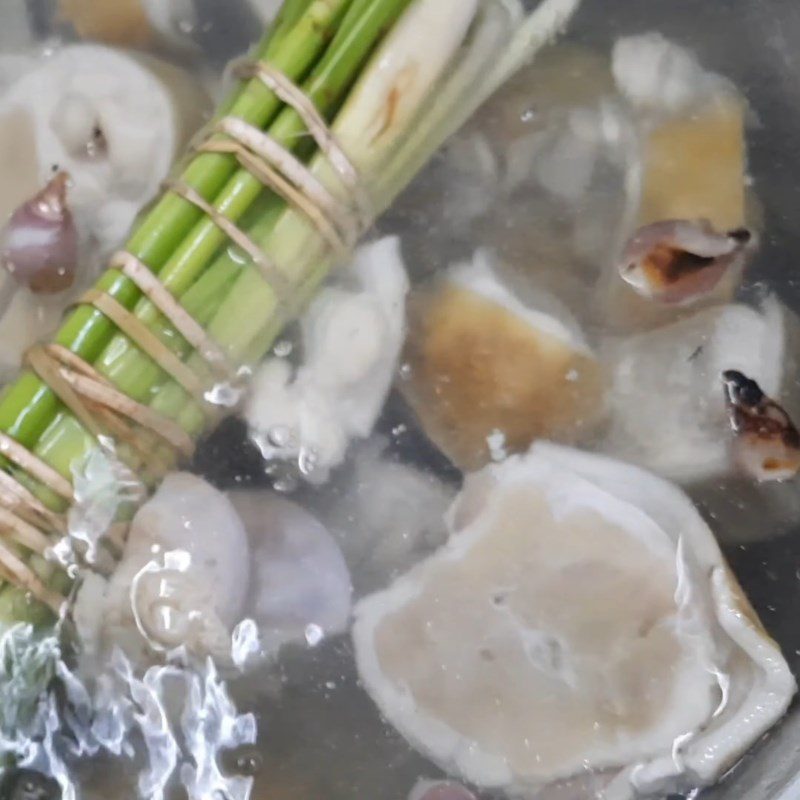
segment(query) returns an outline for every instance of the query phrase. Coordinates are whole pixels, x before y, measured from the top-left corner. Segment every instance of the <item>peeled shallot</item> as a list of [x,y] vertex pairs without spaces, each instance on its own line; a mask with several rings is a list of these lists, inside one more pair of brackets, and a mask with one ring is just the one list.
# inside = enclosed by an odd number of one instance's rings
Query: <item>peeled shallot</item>
[[619,267],[620,275],[640,295],[664,304],[689,305],[714,290],[726,274],[742,269],[752,236],[747,229],[741,228],[722,234],[716,232],[708,221],[667,220],[650,224],[638,229],[624,248]]

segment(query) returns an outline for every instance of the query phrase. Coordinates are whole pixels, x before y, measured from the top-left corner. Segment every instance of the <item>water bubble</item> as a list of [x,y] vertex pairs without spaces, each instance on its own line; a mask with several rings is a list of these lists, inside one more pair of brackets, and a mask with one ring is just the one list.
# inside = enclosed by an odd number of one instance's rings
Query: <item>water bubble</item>
[[529,109],[524,110],[520,116],[520,121],[526,124],[532,122],[536,118],[537,114],[535,110],[531,108],[527,108]]
[[229,382],[221,382],[216,384],[204,394],[206,401],[213,405],[221,406],[227,408],[231,408],[238,405],[243,395],[243,389],[239,386],[235,386]]
[[240,265],[247,265],[251,259],[239,248],[235,246],[232,246],[227,249],[227,255],[231,260]]
[[494,429],[486,438],[492,460],[499,463],[507,458],[506,439],[504,432],[498,429]]
[[299,481],[295,475],[287,473],[274,479],[273,484],[273,489],[279,493],[288,494],[296,491],[299,485]]
[[236,768],[238,773],[243,775],[254,776],[260,771],[263,762],[261,756],[257,753],[251,750],[250,752],[243,753],[238,756],[236,760]]
[[314,473],[318,463],[318,453],[312,448],[303,447],[298,457],[298,468],[303,476],[308,477]]
[[305,628],[305,637],[307,642],[310,647],[315,647],[324,639],[324,632],[319,625],[312,623]]
[[254,620],[247,618],[236,625],[231,637],[231,657],[234,664],[241,669],[246,667],[248,661],[258,656],[262,649],[258,628]]
[[274,447],[282,449],[288,448],[294,438],[290,427],[286,425],[276,425],[269,429],[267,436],[268,442]]
[[403,380],[409,380],[412,375],[412,369],[410,364],[406,363],[400,365],[398,372],[399,372],[399,377]]
[[186,640],[190,633],[190,617],[177,609],[168,602],[162,600],[154,603],[151,607],[150,614],[152,621],[152,635],[159,642],[172,647],[176,647]]
[[40,55],[44,58],[49,58],[55,55],[59,50],[59,43],[56,41],[51,39],[44,43],[40,51]]
[[21,769],[10,773],[8,778],[0,786],[0,796],[5,800],[50,800],[61,797],[61,792],[58,785],[53,779],[32,770]]
[[224,772],[230,775],[238,775],[250,777],[254,777],[260,772],[263,765],[263,758],[254,745],[245,745],[240,747],[222,752],[220,756],[220,762]]
[[292,342],[288,340],[281,340],[274,345],[273,352],[276,357],[282,358],[286,358],[292,353],[293,347]]

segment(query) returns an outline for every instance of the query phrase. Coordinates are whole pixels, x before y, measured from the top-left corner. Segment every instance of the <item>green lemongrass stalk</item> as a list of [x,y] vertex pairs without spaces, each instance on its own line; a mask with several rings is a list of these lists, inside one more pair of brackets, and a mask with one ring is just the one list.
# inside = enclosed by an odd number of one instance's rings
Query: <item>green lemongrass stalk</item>
[[[394,27],[334,123],[333,132],[358,169],[368,178],[407,131],[410,122],[460,45],[479,4],[475,0],[418,0]],[[224,347],[235,362],[249,360],[248,345],[269,320],[274,320],[279,301],[257,271],[248,267],[245,258],[237,259],[228,251],[181,299],[190,311],[195,299],[204,295],[208,301],[199,321],[210,319],[209,332]],[[318,271],[305,288],[307,292],[319,283],[329,266],[328,256],[314,228],[301,213],[287,208],[277,221],[268,213],[247,231],[287,273],[301,274],[312,266]],[[157,367],[133,347],[126,350],[124,364],[114,346],[109,348],[112,361],[119,366],[119,372],[112,371],[101,357],[98,368],[138,399],[147,399],[141,393],[162,376]],[[157,410],[176,419],[191,435],[201,434],[205,422],[201,410],[176,383],[165,380],[150,403]],[[357,7],[359,30],[369,27],[376,32],[387,24],[387,18],[396,19],[399,3],[372,3],[368,13]],[[311,171],[334,191],[341,189],[325,154],[319,154],[312,162]],[[209,315],[209,305],[221,301],[213,287],[226,285],[237,271],[241,273],[217,310]],[[437,46],[422,59],[419,53],[419,30],[429,31]],[[133,373],[131,364],[142,364],[151,374]],[[194,356],[188,363],[199,371],[202,367],[200,360]],[[412,73],[408,68],[409,62],[416,66]],[[120,381],[120,373],[130,386]]]
[[[444,71],[463,42],[478,7],[478,0],[418,0],[387,38],[373,61],[373,68],[367,71],[334,124],[332,132],[359,172],[365,192],[371,203],[372,186],[383,165],[409,130],[422,104],[433,94]],[[245,359],[249,344],[269,322],[277,303],[274,294],[255,271],[251,269],[244,272],[208,328],[215,340],[227,342],[235,359]],[[276,263],[297,272],[299,264],[305,271],[326,260],[327,247],[306,217],[295,209],[288,208],[274,228],[255,231],[265,250]],[[311,173],[334,193],[341,193],[341,182],[326,156],[320,153],[310,164]],[[437,47],[427,49],[420,47],[420,31],[425,31]],[[242,314],[242,307],[252,312]]]
[[[305,85],[305,92],[323,114],[330,117],[354,82],[382,32],[393,24],[397,16],[410,0],[354,0],[326,55]],[[118,335],[97,362],[97,367],[128,394],[138,400],[147,400],[146,385],[166,376],[131,344],[122,351],[124,337]],[[169,281],[174,265],[184,278],[181,285],[175,287],[179,293],[193,283],[197,274],[188,275],[183,262],[190,257],[199,265],[198,253],[202,253],[204,267],[227,241],[226,235],[210,220],[204,218],[199,224],[203,227],[202,243],[193,238],[186,246],[178,250],[163,271],[162,279],[169,288],[174,288]],[[270,135],[281,145],[292,150],[311,141],[300,118],[294,110],[286,109],[269,129]],[[263,184],[243,170],[248,177],[247,186],[238,188],[237,201],[242,198],[241,192],[253,192],[252,202],[263,190]],[[230,219],[239,220],[238,206],[224,201],[215,203]],[[158,320],[153,309],[151,314],[143,311],[137,315],[149,322]],[[142,309],[150,305],[145,300]]]
[[[352,84],[370,51],[410,0],[289,0],[278,28],[257,50],[257,57],[266,59],[295,79],[303,77],[321,55],[304,88],[321,106],[333,109]],[[71,415],[60,409],[51,391],[30,373],[23,374],[0,401],[0,426],[61,472],[71,478],[71,468],[96,445]],[[181,258],[168,258],[159,273],[162,281],[178,295],[207,264],[208,257],[217,251],[206,244],[220,232],[210,229],[196,209],[173,195],[163,198],[135,232],[127,248],[139,257],[151,256],[166,242],[174,246],[187,223],[195,228],[178,248]],[[262,192],[260,183],[250,203],[241,201],[257,182],[229,156],[200,155],[183,171],[183,179],[208,197],[212,187],[197,184],[204,175],[223,185],[214,203],[232,218],[231,202],[241,215]],[[254,124],[274,121],[269,131],[283,136],[288,147],[293,137],[299,140],[305,129],[294,111],[284,108],[259,80],[249,82],[228,105],[230,112]],[[56,338],[88,360],[99,345],[113,336],[107,350],[117,354],[132,347],[103,316],[85,306],[71,316]],[[124,305],[133,306],[139,294],[117,271],[109,270],[97,284]],[[0,617],[17,621],[25,616],[19,607],[24,594],[9,584],[0,588]],[[28,561],[47,583],[64,579],[57,569],[36,557]],[[140,299],[133,310],[146,321],[158,322],[158,316],[148,302]],[[55,501],[46,491],[39,494],[47,501]],[[181,220],[181,209],[192,213]],[[23,602],[26,608],[38,604]],[[140,355],[143,365],[149,360]]]
[[485,6],[482,23],[476,32],[474,45],[455,69],[437,97],[435,107],[429,110],[393,160],[387,164],[380,177],[379,202],[386,208],[402,190],[408,181],[444,142],[465,123],[480,106],[510,77],[534,58],[537,52],[563,30],[579,6],[582,0],[542,0],[534,11],[526,15],[516,0],[498,0]]
[[[359,172],[367,195],[382,164],[408,134],[420,108],[434,93],[444,72],[461,46],[479,7],[479,0],[417,0],[395,26],[379,49],[332,126],[335,137]],[[213,338],[225,346],[233,359],[243,363],[256,363],[264,354],[281,329],[279,299],[255,269],[243,268],[233,287],[207,327]],[[307,276],[295,299],[299,306],[320,284],[335,261],[306,215],[287,207],[275,225],[271,219],[261,221],[248,232],[287,273]],[[181,389],[173,384],[162,388],[152,405],[162,412],[171,413],[180,404],[179,422],[187,431],[201,431],[203,420],[194,404],[181,401]],[[334,194],[342,192],[341,182],[325,154],[318,154],[309,165],[311,173]],[[437,46],[424,51],[419,47],[420,31],[424,31]],[[221,269],[230,266],[224,257],[219,265]],[[195,364],[197,360],[194,356],[188,363]]]
[[[545,0],[527,16],[517,0],[498,0],[481,4],[470,38],[457,59],[448,59],[448,75],[427,97],[427,102],[408,105],[414,115],[404,120],[397,120],[397,135],[392,139],[384,138],[385,147],[375,151],[372,165],[366,158],[363,165],[376,213],[388,207],[435,152],[505,80],[535,56],[536,52],[565,27],[581,0]],[[307,237],[300,232],[307,223],[295,213],[287,212],[284,231],[273,233],[280,246],[286,248],[282,254],[283,259],[298,260],[307,250]],[[258,361],[271,345],[280,330],[271,319],[240,353],[247,363]],[[444,2],[435,7],[443,16],[425,20],[434,31],[438,22],[452,27],[451,33],[459,34],[460,14],[468,15],[473,11],[466,2],[451,10]],[[230,324],[231,316],[223,307],[210,329],[223,336],[225,326]],[[333,188],[336,184],[328,165],[322,159],[318,165],[319,177]],[[310,292],[324,277],[325,265],[317,262],[317,273],[309,282]],[[240,301],[246,302],[244,295],[255,289],[251,283],[241,292]],[[399,25],[395,34],[402,49],[402,29]],[[444,31],[439,31],[439,38],[448,37]]]
[[[384,31],[392,25],[409,0],[354,0],[326,53],[305,84],[304,89],[320,110],[330,114],[357,77],[364,63]],[[122,334],[116,334],[95,363],[96,367],[128,395],[141,402],[151,400],[155,390],[169,378]],[[204,218],[198,223],[197,230],[166,264],[160,274],[163,283],[179,296],[190,287],[197,274],[228,240],[212,222]],[[91,449],[94,443],[70,415],[61,415],[43,434],[36,449],[37,453],[58,469],[66,469],[76,456]],[[310,142],[301,120],[294,110],[286,108],[268,129],[274,139],[291,150]],[[246,197],[251,204],[263,190],[261,183],[243,170],[239,170],[247,176],[246,180],[236,176],[238,186],[234,204],[225,197],[214,204],[230,218],[236,220],[247,207],[242,201],[243,193],[256,193]],[[179,353],[184,354],[186,346],[147,300],[140,300],[134,312]],[[174,410],[163,403],[157,406],[162,413],[175,417],[186,403],[191,403],[197,424],[188,429],[193,435],[200,432],[203,419],[200,408],[174,383],[170,391],[178,400]]]
[[[70,415],[60,410],[60,403],[50,390],[34,375],[26,372],[7,390],[0,405],[0,427],[22,443],[34,450],[63,475],[71,477],[71,466],[93,446],[93,441]],[[336,29],[352,0],[288,0],[276,27],[256,49],[257,57],[267,59],[291,77],[302,77],[325,50]],[[159,271],[153,248],[162,240],[174,239],[176,233],[182,233],[187,222],[204,227],[189,234],[184,243],[184,252],[200,245],[204,235],[219,236],[219,231],[210,229],[199,210],[179,197],[167,193],[134,232],[126,248],[157,271],[165,284],[177,295],[203,265],[199,258],[166,262]],[[83,306],[74,312],[57,334],[56,341],[92,362],[101,345],[120,356],[128,340],[118,335],[108,344],[116,329],[104,316],[92,308]],[[229,156],[203,154],[194,159],[183,172],[182,179],[209,199],[210,181],[220,184],[227,180],[215,204],[230,212],[226,203],[231,195],[241,202],[241,189],[246,184],[251,190],[257,182]],[[235,92],[227,105],[230,112],[254,124],[277,119],[275,124],[294,125],[288,132],[299,131],[293,113],[277,116],[283,105],[261,82],[254,80]],[[140,295],[131,282],[115,270],[107,270],[96,285],[129,308]],[[140,299],[135,308],[138,317],[149,320],[158,315],[148,301]],[[57,505],[58,499],[45,490],[41,499]],[[140,370],[154,369],[145,357],[140,356]],[[176,341],[175,332],[166,331],[166,342]],[[341,48],[344,52],[351,41],[348,37]]]
[[[391,25],[409,0],[353,0],[326,52],[304,85],[304,89],[322,111],[334,109],[357,76],[364,62],[385,28]],[[155,387],[164,382],[168,376],[123,335],[118,333],[112,338],[94,365],[133,399],[143,402],[150,400]],[[179,297],[190,288],[211,257],[226,243],[226,237],[214,224],[204,217],[159,273],[162,282]],[[74,459],[93,448],[93,441],[69,414],[60,414],[42,434],[35,452],[57,469],[67,472]],[[262,183],[240,168],[214,205],[232,219],[237,220],[263,190]],[[272,137],[291,150],[308,141],[302,121],[293,110],[285,108],[268,129]],[[134,309],[136,315],[179,353],[187,347],[147,299],[141,299]],[[342,7],[342,0],[328,0],[330,7]],[[305,15],[301,20],[304,29],[309,26]],[[318,0],[311,7],[312,12],[321,5]],[[180,391],[185,402],[189,399]]]
[[[295,80],[302,79],[324,51],[351,0],[287,0],[287,17],[290,24],[276,27],[274,34],[268,34],[256,51],[256,56],[267,60]],[[160,274],[163,266],[202,215],[194,206],[171,194],[166,194],[136,228],[126,248]],[[0,428],[28,447],[33,447],[47,426],[52,423],[60,405],[51,391],[33,373],[25,372],[4,393],[0,406]],[[57,335],[57,341],[91,362],[96,358],[115,332],[113,324],[97,311],[84,306],[72,313]],[[246,179],[232,157],[226,155],[204,154],[193,159],[183,172],[181,178],[211,202],[227,185],[229,195],[238,195],[238,180]],[[264,126],[278,114],[283,104],[259,81],[254,79],[236,92],[227,110],[255,125]],[[108,270],[97,285],[129,309],[141,297],[134,285],[117,271]]]
[[[380,67],[368,70],[337,119],[332,129],[359,169],[378,211],[385,209],[440,145],[508,75],[531,58],[542,43],[555,34],[577,5],[577,0],[548,0],[527,18],[519,5],[511,2],[488,4],[481,8],[481,19],[453,74],[440,86],[439,79],[452,62],[478,9],[477,3],[454,0],[418,0],[387,38],[374,60]],[[264,355],[280,332],[281,322],[276,316],[277,298],[255,270],[235,266],[226,253],[193,288],[201,291],[204,281],[230,280],[238,270],[240,274],[208,326],[213,338],[226,346],[234,360],[255,364]],[[248,231],[278,264],[291,265],[294,272],[310,270],[303,292],[309,297],[324,279],[333,262],[307,217],[293,209],[287,209],[276,225],[271,217],[262,220]],[[188,400],[180,387],[170,382],[161,387],[151,404],[161,412],[173,415],[180,408],[178,420],[187,431],[200,433],[204,421],[196,405]],[[320,154],[310,163],[313,174],[334,193],[341,186],[325,154]],[[434,52],[420,53],[419,30],[427,30],[438,45]],[[202,365],[194,356],[188,362],[198,368]],[[420,107],[430,102],[431,107],[420,116]],[[385,125],[391,103],[391,124]],[[512,41],[511,56],[503,53]]]
[[[461,123],[499,82],[501,73],[512,71],[533,52],[531,31],[536,12],[521,26],[508,56],[502,56],[504,42],[486,35],[489,14],[483,11],[476,31],[464,46],[465,36],[477,12],[477,0],[417,0],[395,26],[394,22],[409,0],[352,0],[328,52],[304,85],[319,106],[333,110],[338,104],[313,81],[323,73],[327,82],[347,90],[344,64],[349,58],[353,79],[385,28],[391,32],[336,118],[332,128],[363,176],[377,212],[384,208],[446,137]],[[239,261],[232,249],[218,256],[224,237],[203,217],[165,261],[159,276],[238,362],[257,362],[278,334],[282,321],[277,298],[255,269]],[[247,229],[282,268],[295,277],[306,276],[294,302],[303,302],[323,280],[333,261],[305,216],[248,185],[252,177],[237,169],[214,201],[230,218],[247,220],[248,210],[259,206],[262,212]],[[199,434],[205,425],[197,406],[123,336],[116,334],[99,357],[96,365],[129,394],[178,420],[189,433]],[[67,475],[76,459],[95,445],[70,415],[60,412],[39,437],[36,452]],[[134,312],[199,369],[201,365],[147,301],[139,300]],[[293,111],[283,110],[267,130],[287,147],[304,130]],[[278,44],[289,40],[296,27],[322,5],[318,0],[294,0]],[[320,153],[309,162],[312,172],[335,193],[340,188],[326,157]],[[468,75],[480,78],[470,98],[465,82]],[[545,0],[544,6],[574,4],[578,0]],[[98,339],[97,329],[86,323],[86,338]],[[422,36],[431,36],[431,48],[420,47]],[[341,44],[339,61],[329,56]],[[486,75],[475,72],[476,64],[483,64]],[[9,593],[8,589],[0,595],[0,608]],[[3,420],[5,400],[0,406],[0,426]],[[503,7],[520,8],[510,0]],[[454,107],[459,96],[465,107]]]

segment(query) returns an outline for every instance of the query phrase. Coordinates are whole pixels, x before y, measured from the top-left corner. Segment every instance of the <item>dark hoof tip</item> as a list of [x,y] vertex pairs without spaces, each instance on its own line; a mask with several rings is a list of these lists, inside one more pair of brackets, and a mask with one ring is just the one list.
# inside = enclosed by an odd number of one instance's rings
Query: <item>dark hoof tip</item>
[[740,244],[746,244],[750,242],[752,238],[752,233],[746,228],[738,228],[729,232],[728,236]]

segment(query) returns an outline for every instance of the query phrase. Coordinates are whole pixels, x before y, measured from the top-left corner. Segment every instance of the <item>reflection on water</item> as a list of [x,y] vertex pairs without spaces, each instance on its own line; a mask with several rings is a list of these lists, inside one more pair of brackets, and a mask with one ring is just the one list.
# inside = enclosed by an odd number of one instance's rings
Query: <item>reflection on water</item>
[[[86,760],[115,757],[115,778],[129,774],[141,796],[161,800],[177,785],[183,786],[190,799],[221,796],[236,800],[249,798],[253,780],[246,762],[234,761],[234,770],[226,773],[222,755],[254,745],[258,729],[254,715],[238,713],[212,661],[192,663],[173,652],[168,665],[151,667],[140,676],[120,650],[115,651],[100,675],[85,682],[67,667],[54,637],[38,638],[29,627],[19,626],[8,631],[0,642],[0,675],[4,688],[0,724],[3,750],[14,757],[19,768],[54,778],[64,800],[72,800],[92,790],[92,771]],[[85,788],[74,779],[84,771],[89,777]]]
[[[350,800],[362,797],[404,800],[420,778],[437,779],[442,774],[418,755],[380,717],[372,702],[359,686],[349,639],[341,636],[311,648],[289,647],[278,659],[243,677],[224,681],[211,664],[154,667],[138,678],[120,654],[94,686],[83,686],[62,664],[57,668],[62,694],[39,704],[37,691],[4,691],[0,720],[19,719],[19,705],[28,704],[25,727],[0,727],[23,767],[52,774],[70,798],[75,774],[85,781],[87,796],[100,798],[125,792],[161,799],[177,777],[191,797],[272,800]],[[797,132],[800,128],[800,59],[792,45],[800,35],[800,12],[790,0],[745,0],[737,4],[684,0],[664,4],[619,0],[586,5],[569,39],[606,53],[616,36],[655,28],[696,50],[705,64],[733,78],[751,104],[750,162],[766,224],[759,254],[747,274],[744,295],[769,286],[795,311],[800,307],[800,282],[796,279],[797,228],[794,210],[800,207],[800,188],[791,177],[800,171]],[[488,213],[481,178],[457,172],[452,185],[436,185],[447,172],[440,159],[380,225],[384,233],[400,233],[418,279],[469,253],[475,245],[499,244],[513,261],[532,232],[545,255],[555,238],[570,236],[583,259],[608,230],[601,225],[578,227],[574,217],[592,221],[620,213],[604,194],[588,197],[589,207],[542,205],[541,197],[518,187],[504,219]],[[727,557],[765,626],[781,645],[792,669],[800,670],[800,539],[797,535],[800,506],[796,484],[755,487],[738,479],[712,480],[691,489],[698,506],[721,537]],[[196,7],[207,22],[184,32],[200,46],[179,56],[213,70],[238,51],[253,32],[252,16],[238,4],[199,0]],[[269,485],[259,454],[233,420],[201,448],[195,467],[223,488]],[[389,442],[387,456],[418,465],[455,487],[459,473],[423,438],[403,400],[395,393],[386,408],[378,428]],[[717,796],[767,800],[793,766],[781,756],[796,746],[779,731],[735,772]],[[58,653],[52,641],[25,650],[27,661],[18,662],[27,631],[8,634],[0,670],[12,666],[31,675]],[[32,799],[47,790],[22,771],[5,787],[10,797]],[[758,783],[759,761],[776,764],[772,789],[742,793]],[[47,2],[28,3],[42,37],[51,35]],[[592,298],[579,282],[563,290],[573,303],[591,305]],[[450,222],[436,218],[442,193],[455,208]],[[294,496],[302,505],[322,502],[311,489],[301,487]],[[536,109],[523,109],[519,119],[526,125],[537,124]],[[466,136],[460,142],[469,160],[478,156]],[[464,214],[484,217],[479,226],[464,222]],[[557,268],[544,280],[559,279]],[[125,754],[122,763],[107,756]],[[63,716],[64,699],[72,710]],[[587,311],[589,326],[598,324]]]

